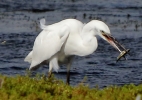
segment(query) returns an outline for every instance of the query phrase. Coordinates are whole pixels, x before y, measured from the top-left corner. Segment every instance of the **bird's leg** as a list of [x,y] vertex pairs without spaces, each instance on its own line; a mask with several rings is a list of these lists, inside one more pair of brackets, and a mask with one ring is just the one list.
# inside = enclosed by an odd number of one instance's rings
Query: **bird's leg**
[[49,71],[48,74],[48,76],[46,77],[51,78],[52,74],[52,71]]
[[70,65],[66,65],[68,66],[67,74],[67,78],[66,83],[68,86],[70,83],[70,67],[69,69]]
[[49,65],[49,67],[48,78],[51,78],[53,65],[52,64],[50,60]]
[[67,77],[66,84],[69,85],[70,83],[70,68],[72,63],[73,57],[69,57],[68,61],[69,59],[69,63],[67,65]]

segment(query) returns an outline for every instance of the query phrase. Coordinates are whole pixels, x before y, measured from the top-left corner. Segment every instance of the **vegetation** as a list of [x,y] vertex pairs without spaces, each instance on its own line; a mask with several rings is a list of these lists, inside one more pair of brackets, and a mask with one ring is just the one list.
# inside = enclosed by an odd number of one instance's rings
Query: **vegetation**
[[57,80],[53,77],[50,79],[48,79],[44,77],[37,76],[34,78],[32,78],[28,76],[23,76],[9,77],[1,75],[0,76],[0,100],[135,100],[136,96],[138,95],[142,95],[142,84],[141,84],[137,86],[132,84],[121,86],[122,87],[116,86],[110,86],[103,89],[95,88],[89,88],[89,87],[82,84],[80,84],[74,87],[64,84],[62,81],[58,80]]

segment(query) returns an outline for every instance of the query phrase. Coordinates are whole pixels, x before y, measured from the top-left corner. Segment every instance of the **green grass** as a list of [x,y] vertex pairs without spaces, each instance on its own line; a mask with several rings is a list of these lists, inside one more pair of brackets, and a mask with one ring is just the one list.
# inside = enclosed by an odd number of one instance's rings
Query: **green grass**
[[135,100],[135,99],[138,94],[141,95],[142,95],[142,84],[141,84],[137,86],[132,84],[121,86],[110,86],[102,89],[94,88],[89,88],[89,87],[82,84],[78,84],[78,85],[73,87],[71,86],[66,85],[65,83],[61,81],[56,79],[53,76],[51,79],[43,78],[39,77],[41,76],[36,76],[35,78],[31,78],[28,76],[23,76],[9,77],[1,75],[0,76],[0,100]]

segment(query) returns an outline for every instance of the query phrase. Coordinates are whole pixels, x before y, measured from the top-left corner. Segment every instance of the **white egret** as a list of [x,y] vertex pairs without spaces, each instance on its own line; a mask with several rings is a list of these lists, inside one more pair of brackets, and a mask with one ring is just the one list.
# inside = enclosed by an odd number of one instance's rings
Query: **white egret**
[[91,54],[97,49],[98,45],[96,35],[98,35],[102,38],[108,42],[115,48],[120,52],[119,46],[111,35],[110,32],[109,28],[104,22],[97,20],[93,20],[86,24],[85,25],[81,22],[75,19],[66,19],[57,23],[50,25],[45,26],[45,19],[41,19],[43,20],[40,20],[40,25],[43,30],[42,31],[36,38],[34,44],[32,51],[31,51],[24,60],[30,63],[31,63],[29,70],[31,70],[39,68],[41,64],[48,63],[49,63],[49,77],[51,74],[53,68],[57,73],[59,69],[59,65],[64,64],[68,65],[67,66],[67,83],[69,83],[70,74],[69,73],[73,57],[76,55],[79,56],[85,56]]

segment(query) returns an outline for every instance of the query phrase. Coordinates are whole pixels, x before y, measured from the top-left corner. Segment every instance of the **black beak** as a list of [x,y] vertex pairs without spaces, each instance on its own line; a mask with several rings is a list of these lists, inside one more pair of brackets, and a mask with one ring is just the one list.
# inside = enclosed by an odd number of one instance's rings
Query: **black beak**
[[117,61],[119,61],[123,56],[126,60],[125,56],[130,50],[129,49],[125,49],[124,46],[123,46],[113,37],[109,34],[103,33],[102,34],[105,38],[107,41],[108,42],[116,49],[120,52],[120,54],[117,58]]

